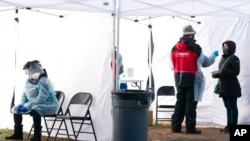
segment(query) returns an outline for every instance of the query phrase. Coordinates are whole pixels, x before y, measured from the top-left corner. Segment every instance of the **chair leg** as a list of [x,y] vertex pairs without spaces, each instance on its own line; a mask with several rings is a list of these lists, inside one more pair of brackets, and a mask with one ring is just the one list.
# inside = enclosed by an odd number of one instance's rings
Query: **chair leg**
[[[54,117],[49,117],[49,118],[53,118],[53,121],[52,119],[48,119],[50,120],[48,121],[47,120],[45,116],[44,119],[44,123],[46,130],[47,135],[47,139],[45,140],[49,141],[52,131],[56,122],[56,118]],[[51,123],[52,121],[52,123],[51,127],[49,127],[47,122],[48,122],[50,121]]]
[[66,120],[63,120],[65,128],[67,135],[68,138],[70,138],[69,132],[66,124]]
[[91,125],[93,132],[95,140],[96,141],[97,141],[97,137],[96,136],[95,131],[92,120],[91,114],[89,112],[89,116],[91,124]]
[[27,139],[29,139],[34,128],[34,124],[33,123],[30,129],[29,133],[27,137]]
[[158,110],[156,108],[156,127],[158,127]]
[[62,125],[63,121],[63,119],[60,123],[60,124],[56,133],[53,141],[56,141],[57,137],[58,134]]
[[[51,126],[51,128],[48,128],[47,122],[45,120],[47,119],[43,120],[45,121],[45,125],[47,129],[48,137],[47,136],[47,141],[49,141],[50,137],[51,134],[53,129],[56,122],[56,118],[55,118]],[[49,129],[50,129],[50,130],[49,131]]]
[[44,118],[43,116],[45,128],[48,136],[49,136],[48,124],[47,124],[45,116]]
[[[82,133],[93,134],[95,141],[97,141],[97,139],[93,123],[90,113],[88,113],[88,117],[79,121],[79,119],[69,119],[71,126],[72,132],[71,136],[74,136],[74,140],[77,141],[80,134]],[[87,125],[91,126],[92,130],[92,132],[90,131],[81,131],[81,130],[83,126],[83,125]],[[75,125],[79,125],[80,126],[75,126]],[[84,122],[88,121],[87,122],[87,123]]]
[[82,126],[82,122],[78,130],[77,135],[74,127],[74,123],[72,119],[70,119],[71,125],[71,127],[73,131],[74,140],[76,141],[77,139]]
[[[68,138],[70,138],[69,131],[68,132],[67,125],[66,125],[66,120],[65,119],[61,119],[60,125],[59,126],[56,133],[53,141],[56,141],[57,138],[57,136],[59,134],[60,130],[61,130],[62,124],[64,124],[65,130],[66,130],[67,136]],[[54,129],[51,129],[51,131]],[[53,127],[52,127],[53,128]]]
[[92,120],[91,119],[91,124],[94,136],[95,140],[96,141],[97,141],[97,137],[96,136],[95,131]]

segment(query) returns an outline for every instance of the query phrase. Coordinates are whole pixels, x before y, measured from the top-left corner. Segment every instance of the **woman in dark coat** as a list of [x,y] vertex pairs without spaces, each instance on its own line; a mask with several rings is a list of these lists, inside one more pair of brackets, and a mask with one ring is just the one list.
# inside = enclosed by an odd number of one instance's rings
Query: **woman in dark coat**
[[232,125],[237,125],[238,119],[238,115],[237,98],[242,96],[241,95],[241,89],[240,84],[237,77],[239,75],[240,71],[240,62],[239,58],[235,55],[234,54],[236,49],[236,45],[235,42],[231,41],[226,41],[222,44],[223,54],[221,60],[220,60],[218,73],[213,73],[212,76],[214,78],[219,78],[219,87],[220,85],[219,95],[223,100],[223,102],[227,112],[227,124],[224,129],[219,130],[226,133],[229,132],[229,127]]

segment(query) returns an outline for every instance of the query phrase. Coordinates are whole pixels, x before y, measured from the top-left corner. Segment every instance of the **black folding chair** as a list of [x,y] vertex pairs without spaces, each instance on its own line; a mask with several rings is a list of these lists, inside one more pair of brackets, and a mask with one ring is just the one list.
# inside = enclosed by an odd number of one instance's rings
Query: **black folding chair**
[[[47,133],[48,137],[47,136],[47,141],[49,140],[51,132],[52,132],[52,128],[57,120],[56,119],[55,117],[58,115],[63,115],[64,113],[63,114],[63,110],[62,106],[65,98],[65,96],[64,92],[60,91],[56,91],[56,96],[59,102],[59,108],[57,114],[43,116],[44,126],[45,124],[45,130],[43,127],[44,131],[43,129],[42,132]],[[29,139],[31,134],[34,132],[34,126],[33,124],[30,130],[27,138]],[[49,125],[49,121],[52,125],[50,126],[52,127],[49,127],[48,123]]]
[[[82,92],[78,92],[72,97],[67,107],[64,115],[58,115],[56,118],[56,120],[60,120],[61,122],[59,126],[56,134],[54,140],[55,141],[58,135],[67,135],[68,138],[73,137],[75,141],[80,141],[80,139],[78,139],[80,133],[81,134],[93,134],[93,137],[95,141],[97,141],[92,119],[90,112],[90,108],[92,103],[93,98],[91,94],[90,93]],[[69,133],[69,131],[67,126],[71,125],[72,133]],[[91,129],[87,130],[83,127],[87,127],[87,126],[91,127]],[[70,121],[68,122],[66,124],[66,121]]]
[[164,113],[162,112],[168,113],[166,112],[171,113],[175,112],[174,111],[175,105],[175,103],[170,104],[163,102],[162,103],[159,99],[160,97],[162,98],[167,97],[171,97],[175,96],[175,91],[174,86],[164,86],[160,87],[157,91],[156,102],[156,125],[158,125],[158,121],[166,121],[171,120],[171,115],[170,117],[166,117],[160,116],[159,118],[159,113]]

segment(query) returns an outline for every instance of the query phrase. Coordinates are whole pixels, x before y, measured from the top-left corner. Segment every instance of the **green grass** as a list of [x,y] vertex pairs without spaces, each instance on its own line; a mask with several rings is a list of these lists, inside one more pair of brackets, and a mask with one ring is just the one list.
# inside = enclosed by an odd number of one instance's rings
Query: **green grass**
[[[5,140],[5,137],[8,136],[12,135],[13,133],[13,129],[0,129],[0,139],[1,141]],[[28,134],[29,133],[24,132],[23,135],[24,138],[27,138]]]
[[[13,129],[0,129],[0,141],[5,141],[5,137],[8,136],[12,135],[14,131]],[[57,138],[57,141],[74,141],[72,139],[62,138]],[[23,132],[23,140],[26,141],[28,136],[28,133],[27,132]],[[44,141],[48,138],[45,136],[41,138],[43,139],[41,140],[45,140]],[[52,138],[49,140],[51,141],[54,139]]]

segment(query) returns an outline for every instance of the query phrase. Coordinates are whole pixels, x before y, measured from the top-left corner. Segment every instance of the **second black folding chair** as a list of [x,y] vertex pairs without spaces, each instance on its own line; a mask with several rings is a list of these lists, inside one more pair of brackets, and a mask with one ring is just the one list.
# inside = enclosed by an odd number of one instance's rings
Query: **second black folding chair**
[[173,113],[174,111],[175,105],[175,101],[171,102],[172,103],[167,103],[164,101],[161,100],[165,98],[170,98],[175,99],[175,90],[174,86],[162,86],[157,90],[156,101],[156,125],[158,125],[158,121],[164,121],[171,120],[171,116],[167,116],[167,117],[163,115],[160,116],[159,113]]
[[[87,140],[93,140],[97,141],[92,119],[90,112],[90,109],[93,99],[92,95],[90,93],[82,92],[78,92],[72,97],[66,109],[65,114],[61,116],[61,115],[56,117],[56,120],[61,120],[61,122],[58,128],[57,132],[55,136],[54,141],[56,140],[58,135],[65,135],[69,138],[71,137],[76,141],[80,141],[79,135],[82,134],[88,135],[88,133],[91,137],[87,139],[86,139],[86,135],[81,137]],[[53,128],[57,128],[55,126],[55,124]],[[72,133],[70,130],[68,129],[72,129]],[[87,126],[89,127],[91,128],[87,128]],[[70,128],[67,127],[71,126],[70,127]]]

